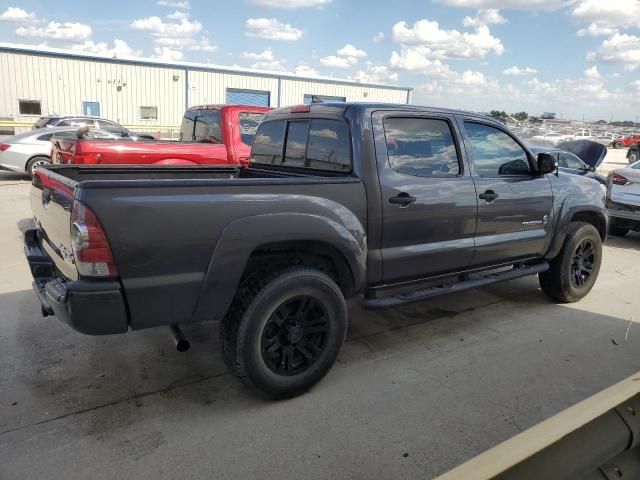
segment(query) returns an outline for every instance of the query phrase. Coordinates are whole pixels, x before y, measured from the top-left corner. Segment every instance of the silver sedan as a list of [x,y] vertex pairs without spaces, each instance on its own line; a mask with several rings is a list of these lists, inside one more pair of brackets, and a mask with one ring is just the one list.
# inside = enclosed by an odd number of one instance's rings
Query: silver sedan
[[62,128],[51,128],[46,130],[33,130],[0,140],[0,169],[10,170],[20,172],[25,172],[32,176],[35,167],[50,163],[51,139],[54,133],[72,131],[77,130],[77,127],[64,127]]

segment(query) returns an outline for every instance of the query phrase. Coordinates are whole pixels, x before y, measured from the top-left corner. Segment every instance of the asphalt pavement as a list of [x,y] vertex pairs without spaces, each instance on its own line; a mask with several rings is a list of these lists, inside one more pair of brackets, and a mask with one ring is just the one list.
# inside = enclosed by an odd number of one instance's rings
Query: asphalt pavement
[[29,180],[18,174],[0,173],[0,479],[181,479],[432,478],[496,444],[616,382],[640,370],[640,312],[636,298],[640,276],[640,233],[606,241],[602,271],[593,291],[584,301],[569,305],[555,304],[541,293],[535,276],[379,313],[365,312],[354,301],[350,308],[351,323],[348,340],[333,371],[309,393],[289,401],[271,402],[256,398],[226,372],[219,352],[217,324],[201,324],[184,329],[192,344],[191,351],[177,354],[164,328],[106,337],[88,337],[75,332],[52,317],[42,319],[22,250],[22,231],[30,225]]

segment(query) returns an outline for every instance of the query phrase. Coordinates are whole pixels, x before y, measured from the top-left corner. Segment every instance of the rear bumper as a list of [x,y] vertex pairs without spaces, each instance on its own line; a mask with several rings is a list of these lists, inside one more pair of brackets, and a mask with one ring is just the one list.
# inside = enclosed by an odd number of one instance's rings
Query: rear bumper
[[122,333],[128,331],[128,316],[119,281],[109,280],[86,280],[66,281],[56,274],[56,269],[51,259],[41,247],[37,229],[32,229],[25,232],[25,241],[24,250],[34,279],[33,288],[42,306],[43,315],[54,315],[80,333],[91,335],[100,335]]
[[610,218],[615,219],[620,219],[629,220],[633,221],[640,222],[640,207],[630,205],[626,205],[617,203],[610,200],[607,205],[607,210]]

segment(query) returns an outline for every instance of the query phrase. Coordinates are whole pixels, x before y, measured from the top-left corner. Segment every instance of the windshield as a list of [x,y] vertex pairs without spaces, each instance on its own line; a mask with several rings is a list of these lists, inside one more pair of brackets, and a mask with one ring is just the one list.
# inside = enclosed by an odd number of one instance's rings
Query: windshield
[[252,145],[257,128],[264,114],[260,113],[241,112],[239,115],[239,120],[241,141],[246,145],[250,146]]

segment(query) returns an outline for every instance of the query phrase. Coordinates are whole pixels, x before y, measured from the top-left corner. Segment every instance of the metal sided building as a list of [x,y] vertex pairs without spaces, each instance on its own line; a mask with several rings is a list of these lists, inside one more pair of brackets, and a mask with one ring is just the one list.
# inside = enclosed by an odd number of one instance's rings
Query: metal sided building
[[75,51],[0,43],[0,129],[4,135],[27,129],[41,116],[54,114],[63,115],[87,114],[105,117],[129,127],[155,130],[177,128],[187,107],[195,105],[230,103],[277,107],[328,99],[393,103],[410,103],[412,88],[365,83],[322,77],[305,77],[284,73],[192,63],[168,62],[137,58],[115,58]]

